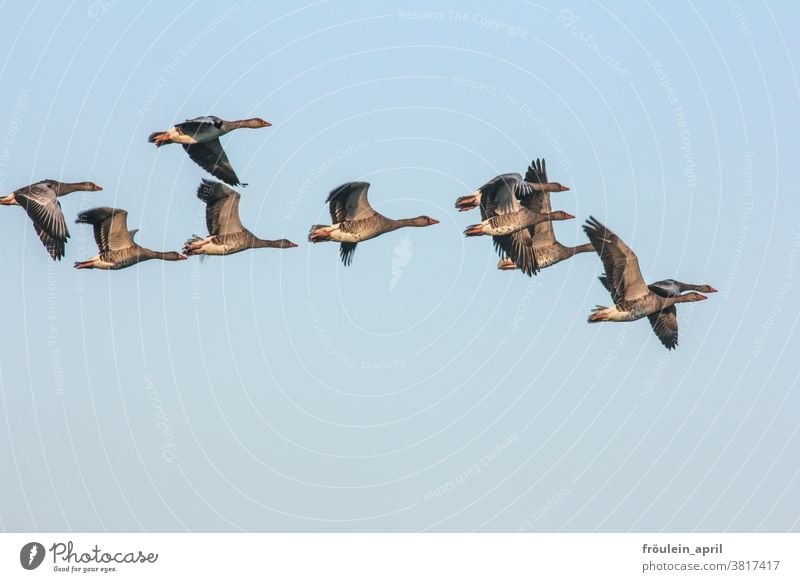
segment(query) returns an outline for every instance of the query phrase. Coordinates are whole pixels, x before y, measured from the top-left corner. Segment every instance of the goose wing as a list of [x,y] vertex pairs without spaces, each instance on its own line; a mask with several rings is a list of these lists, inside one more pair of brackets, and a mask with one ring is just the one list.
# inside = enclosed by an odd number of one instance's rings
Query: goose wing
[[651,325],[653,330],[665,347],[670,350],[675,348],[678,343],[678,325],[676,307],[672,305],[647,316]]
[[135,245],[131,232],[127,229],[127,211],[108,207],[102,207],[88,210],[79,214],[76,222],[94,225],[94,236],[100,252],[118,251]]
[[540,269],[534,251],[534,242],[531,236],[529,229],[523,229],[507,235],[493,237],[493,241],[496,249],[501,257],[506,256],[511,259],[522,272],[530,276],[537,273]]
[[41,182],[18,190],[14,192],[14,197],[18,204],[23,207],[33,223],[38,236],[53,259],[59,260],[64,256],[66,239],[70,236],[56,191],[45,182]]
[[[521,201],[524,206],[533,211],[539,214],[546,214],[552,212],[550,193],[547,191],[538,191],[532,190],[532,193]],[[545,221],[536,224],[531,228],[534,246],[539,247],[551,246],[557,242],[555,236],[554,229],[552,221]],[[544,159],[538,159],[531,162],[525,176],[525,181],[529,183],[546,183],[547,179],[546,168]]]
[[184,144],[183,147],[191,159],[202,168],[224,182],[232,186],[239,186],[241,183],[220,143],[219,139],[212,140],[195,144]]
[[[328,203],[332,221],[338,223],[365,219],[378,214],[369,203],[367,195],[370,184],[366,182],[349,182],[338,187],[331,191],[326,201]],[[352,250],[348,252],[352,254]]]
[[213,116],[204,116],[190,119],[175,125],[174,127],[180,132],[186,135],[195,136],[211,129],[221,129],[223,122],[220,118]]
[[206,204],[206,221],[208,230],[211,235],[226,235],[244,230],[239,214],[240,194],[232,189],[218,182],[203,179],[197,191],[197,197]]
[[530,189],[519,174],[512,173],[499,175],[479,188],[481,195],[480,207],[483,221],[499,215],[508,214],[518,211],[520,207],[519,199],[528,195]]
[[352,262],[353,255],[356,249],[357,243],[350,243],[344,242],[340,244],[340,256],[342,261],[345,266],[349,266]]
[[592,245],[600,257],[605,268],[605,277],[614,302],[618,304],[622,301],[632,301],[646,296],[649,292],[641,273],[636,255],[619,237],[594,218],[590,216],[583,228],[589,238]]

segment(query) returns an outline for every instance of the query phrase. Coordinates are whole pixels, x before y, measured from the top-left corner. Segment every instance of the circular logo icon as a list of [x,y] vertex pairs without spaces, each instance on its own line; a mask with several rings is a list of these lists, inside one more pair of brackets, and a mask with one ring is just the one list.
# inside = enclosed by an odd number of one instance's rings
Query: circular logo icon
[[20,552],[20,562],[23,568],[27,570],[33,570],[40,566],[45,557],[45,549],[43,545],[37,542],[29,542],[23,546]]

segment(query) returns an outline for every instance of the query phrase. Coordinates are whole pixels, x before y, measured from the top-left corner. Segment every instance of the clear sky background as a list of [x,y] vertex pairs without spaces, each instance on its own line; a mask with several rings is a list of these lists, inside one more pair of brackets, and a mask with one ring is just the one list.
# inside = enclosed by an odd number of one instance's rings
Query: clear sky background
[[[0,4],[0,193],[46,178],[96,181],[105,190],[61,199],[72,233],[63,262],[51,262],[21,208],[1,209],[3,294],[0,368],[0,531],[795,531],[800,529],[798,334],[800,219],[795,173],[798,154],[797,4],[729,1],[657,3],[562,2],[191,2],[75,1]],[[502,172],[522,172],[533,157],[546,157],[550,176],[572,189],[553,196],[553,205],[579,217],[555,227],[564,244],[583,244],[582,221],[594,214],[637,251],[644,276],[711,284],[721,291],[700,304],[679,306],[680,346],[668,354],[644,322],[587,325],[590,308],[611,300],[597,280],[603,269],[595,254],[582,255],[531,278],[495,270],[497,257],[488,239],[465,239],[461,231],[480,217],[455,212],[452,202]],[[71,263],[96,255],[90,226],[72,224],[79,210],[101,205],[124,207],[142,245],[176,251],[192,233],[205,234],[204,207],[194,196],[203,173],[177,145],[155,150],[146,137],[179,121],[208,113],[228,119],[260,116],[274,127],[224,136],[223,144],[241,180],[243,223],[264,238],[288,237],[301,247],[174,263],[151,262],[118,272],[75,271]],[[324,200],[331,188],[347,180],[369,180],[372,205],[392,218],[430,214],[442,222],[435,227],[398,231],[358,246],[351,268],[340,265],[337,245],[306,243],[309,225],[330,222]]]

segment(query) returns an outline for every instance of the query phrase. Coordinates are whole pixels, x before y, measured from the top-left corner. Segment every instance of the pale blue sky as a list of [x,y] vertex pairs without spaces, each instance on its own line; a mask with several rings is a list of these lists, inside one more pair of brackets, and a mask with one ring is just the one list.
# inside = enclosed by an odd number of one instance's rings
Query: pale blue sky
[[[0,530],[219,531],[783,531],[799,529],[797,284],[800,226],[792,165],[800,150],[796,126],[800,89],[792,56],[800,53],[792,27],[800,15],[797,4],[760,3],[437,2],[189,3],[96,2],[1,4],[0,193],[46,178],[96,181],[105,191],[62,198],[72,235],[64,262],[50,262],[22,209],[2,208],[4,304],[0,355]],[[552,202],[579,218],[556,225],[557,236],[568,245],[586,241],[579,226],[591,213],[618,233],[638,254],[645,278],[710,283],[721,291],[702,304],[680,307],[680,347],[668,354],[645,322],[587,325],[589,309],[611,300],[596,278],[603,270],[596,255],[582,255],[531,278],[495,270],[497,257],[488,240],[465,240],[461,231],[479,216],[455,212],[452,202],[501,172],[522,172],[534,157],[546,157],[551,178],[572,187]],[[97,253],[89,226],[71,224],[79,210],[102,204],[126,208],[142,245],[177,250],[192,233],[205,234],[203,207],[193,194],[204,173],[176,145],[156,150],[145,138],[177,121],[207,113],[225,118],[264,117],[274,127],[231,134],[222,141],[242,181],[241,219],[259,236],[297,241],[300,249],[255,251],[201,262],[149,263],[118,272],[76,271],[70,266]],[[434,215],[439,226],[396,232],[359,246],[350,269],[340,265],[336,245],[308,245],[308,226],[329,220],[324,200],[330,189],[350,179],[370,181],[372,205],[391,217]]]

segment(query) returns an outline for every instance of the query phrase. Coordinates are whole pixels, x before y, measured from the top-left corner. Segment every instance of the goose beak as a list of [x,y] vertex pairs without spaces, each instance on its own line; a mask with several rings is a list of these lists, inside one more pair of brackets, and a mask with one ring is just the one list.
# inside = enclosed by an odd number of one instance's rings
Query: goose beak
[[704,292],[709,293],[714,293],[718,292],[717,290],[709,285],[704,289]]
[[428,222],[430,226],[431,225],[439,224],[439,221],[433,218],[428,218]]
[[561,190],[559,191],[569,191],[570,189],[571,188],[561,185]]
[[269,127],[273,125],[269,122],[264,120],[262,120],[262,127]]
[[704,295],[700,294],[699,293],[699,298],[698,296],[697,300],[700,301],[708,299],[708,297]]
[[101,191],[104,189],[100,186],[95,184],[92,189],[92,191]]
[[565,212],[564,214],[566,219],[573,219],[577,218],[575,216]]
[[294,248],[298,247],[298,244],[291,242],[288,243],[288,248]]
[[178,254],[178,260],[188,260],[188,257],[182,254]]

